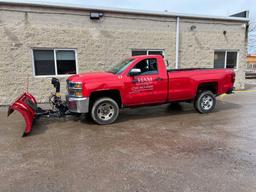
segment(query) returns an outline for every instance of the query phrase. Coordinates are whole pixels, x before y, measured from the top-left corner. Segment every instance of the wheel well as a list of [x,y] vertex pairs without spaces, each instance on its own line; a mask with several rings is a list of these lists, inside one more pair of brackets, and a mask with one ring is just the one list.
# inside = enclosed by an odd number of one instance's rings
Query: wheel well
[[209,83],[203,83],[198,86],[197,92],[206,91],[210,91],[214,94],[217,94],[218,84],[217,82],[213,82]]
[[90,108],[94,102],[99,98],[103,97],[107,97],[111,98],[116,101],[119,107],[123,106],[122,105],[122,102],[120,92],[117,90],[103,90],[105,91],[100,91],[92,92],[90,96]]

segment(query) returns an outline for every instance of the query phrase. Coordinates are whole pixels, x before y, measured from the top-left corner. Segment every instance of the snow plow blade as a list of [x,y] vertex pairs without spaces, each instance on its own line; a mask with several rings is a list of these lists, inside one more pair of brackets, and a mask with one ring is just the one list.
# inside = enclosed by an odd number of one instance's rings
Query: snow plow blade
[[8,112],[7,114],[8,116],[12,114],[15,110],[19,112],[23,117],[25,121],[26,125],[23,135],[23,137],[27,136],[31,131],[34,120],[36,118],[37,104],[36,100],[35,99],[30,93],[26,92],[27,93],[24,93],[13,103],[9,106]]

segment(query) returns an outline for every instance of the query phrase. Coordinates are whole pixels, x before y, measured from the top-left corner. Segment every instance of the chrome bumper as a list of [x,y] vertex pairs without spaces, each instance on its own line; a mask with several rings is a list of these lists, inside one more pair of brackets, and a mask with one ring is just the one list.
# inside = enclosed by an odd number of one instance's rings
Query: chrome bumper
[[88,113],[89,111],[89,97],[75,98],[77,97],[71,97],[67,95],[66,94],[66,99],[67,105],[70,111],[76,113]]

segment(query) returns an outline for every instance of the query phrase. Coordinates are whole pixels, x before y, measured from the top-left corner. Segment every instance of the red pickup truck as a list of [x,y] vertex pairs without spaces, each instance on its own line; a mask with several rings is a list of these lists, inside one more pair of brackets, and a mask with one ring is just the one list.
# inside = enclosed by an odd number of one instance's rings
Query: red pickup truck
[[235,80],[235,74],[233,70],[229,69],[201,69],[197,68],[189,69],[167,69],[166,64],[162,56],[156,55],[136,56],[126,60],[115,66],[108,71],[104,72],[83,73],[76,75],[70,76],[67,81],[67,85],[68,93],[66,97],[67,106],[70,111],[74,113],[89,113],[94,121],[99,124],[109,124],[114,122],[117,118],[119,114],[119,109],[125,107],[132,107],[177,102],[189,102],[193,103],[196,110],[201,113],[209,113],[215,108],[216,100],[216,96],[225,93],[231,93]]

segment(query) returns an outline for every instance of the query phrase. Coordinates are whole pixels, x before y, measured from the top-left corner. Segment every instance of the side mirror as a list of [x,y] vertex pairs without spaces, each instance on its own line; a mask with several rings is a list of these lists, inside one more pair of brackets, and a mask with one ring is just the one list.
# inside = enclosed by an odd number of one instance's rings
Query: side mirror
[[135,68],[131,69],[131,71],[129,73],[130,76],[135,76],[141,74],[141,69]]

